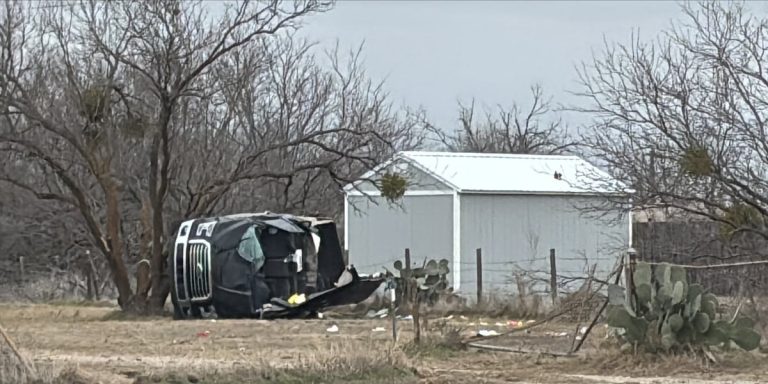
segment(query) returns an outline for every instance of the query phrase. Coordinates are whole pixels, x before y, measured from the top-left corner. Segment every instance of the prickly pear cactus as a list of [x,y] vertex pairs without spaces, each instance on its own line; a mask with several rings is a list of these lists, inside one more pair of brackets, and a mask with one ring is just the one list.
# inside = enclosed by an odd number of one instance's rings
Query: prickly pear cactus
[[415,283],[415,289],[419,290],[419,295],[424,296],[428,304],[434,303],[442,296],[448,293],[449,287],[448,281],[449,267],[449,262],[445,258],[438,261],[434,260],[426,261],[422,267],[418,267],[406,269],[400,260],[395,261],[393,266],[398,272],[399,277],[395,277],[398,289],[396,292],[398,299],[408,294],[401,292],[400,287],[406,287],[404,280],[412,279]]
[[741,316],[731,321],[718,319],[718,299],[698,284],[688,284],[684,268],[663,264],[653,267],[646,263],[638,263],[633,274],[635,294],[627,298],[623,287],[612,285],[608,288],[609,302],[607,321],[610,326],[623,330],[621,337],[630,344],[641,345],[651,350],[675,350],[687,345],[726,346],[734,345],[746,350],[754,350],[760,345],[761,335],[754,330],[753,320]]

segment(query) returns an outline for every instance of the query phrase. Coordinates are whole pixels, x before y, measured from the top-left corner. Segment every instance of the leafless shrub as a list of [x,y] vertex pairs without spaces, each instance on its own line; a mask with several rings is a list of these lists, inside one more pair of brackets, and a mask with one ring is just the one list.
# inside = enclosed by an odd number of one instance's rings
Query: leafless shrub
[[466,346],[463,342],[465,328],[451,323],[446,320],[438,320],[430,327],[426,331],[419,342],[412,341],[405,344],[401,347],[407,356],[414,358],[429,356],[434,357],[444,357],[459,351],[466,350]]

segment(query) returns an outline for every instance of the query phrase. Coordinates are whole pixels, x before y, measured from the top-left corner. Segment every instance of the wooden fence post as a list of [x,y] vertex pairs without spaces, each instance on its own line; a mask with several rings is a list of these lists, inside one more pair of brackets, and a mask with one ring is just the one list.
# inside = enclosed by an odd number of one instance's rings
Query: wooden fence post
[[550,284],[552,304],[554,307],[557,303],[558,295],[557,281],[556,258],[556,249],[550,249]]
[[482,302],[483,294],[483,281],[482,276],[483,278],[482,267],[482,251],[480,247],[476,251],[476,262],[477,284],[477,303],[479,306]]
[[392,333],[393,341],[396,342],[397,340],[397,328],[396,311],[396,307],[395,303],[396,299],[396,286],[394,278],[390,277],[388,282],[390,290],[390,300],[391,298],[390,307],[390,313],[392,324]]
[[628,251],[628,262],[626,278],[627,280],[627,289],[629,301],[630,306],[632,306],[635,310],[633,303],[636,301],[634,300],[635,294],[635,286],[633,277],[635,269],[636,263],[636,252],[634,248],[630,248]]
[[406,247],[405,252],[405,266],[404,266],[406,273],[407,277],[410,278],[411,264],[411,260],[410,249]]

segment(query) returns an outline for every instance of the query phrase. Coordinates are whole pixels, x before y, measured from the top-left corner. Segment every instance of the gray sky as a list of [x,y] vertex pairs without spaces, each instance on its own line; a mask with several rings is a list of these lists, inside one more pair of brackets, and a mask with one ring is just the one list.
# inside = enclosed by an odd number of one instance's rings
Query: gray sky
[[[600,50],[604,37],[610,41],[628,41],[633,30],[638,30],[642,39],[652,39],[673,20],[681,16],[678,3],[669,1],[623,2],[598,1],[592,2],[562,2],[362,1],[340,0],[334,10],[307,20],[301,34],[324,45],[331,46],[338,40],[342,47],[355,47],[365,41],[364,53],[366,68],[374,79],[386,79],[387,88],[396,103],[424,107],[432,121],[443,128],[456,128],[457,99],[468,100],[473,97],[487,105],[508,104],[515,100],[527,106],[530,85],[539,82],[554,101],[569,104],[575,101],[566,91],[576,89],[574,65],[590,58],[592,49]],[[571,126],[584,122],[583,117],[565,116]]]

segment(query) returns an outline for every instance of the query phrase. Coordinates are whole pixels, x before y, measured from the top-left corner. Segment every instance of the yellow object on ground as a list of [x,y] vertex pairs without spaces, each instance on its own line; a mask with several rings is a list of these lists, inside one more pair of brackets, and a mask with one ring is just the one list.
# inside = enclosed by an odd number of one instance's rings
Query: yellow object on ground
[[294,294],[288,299],[288,303],[293,305],[300,304],[304,303],[306,300],[306,298],[304,294]]

